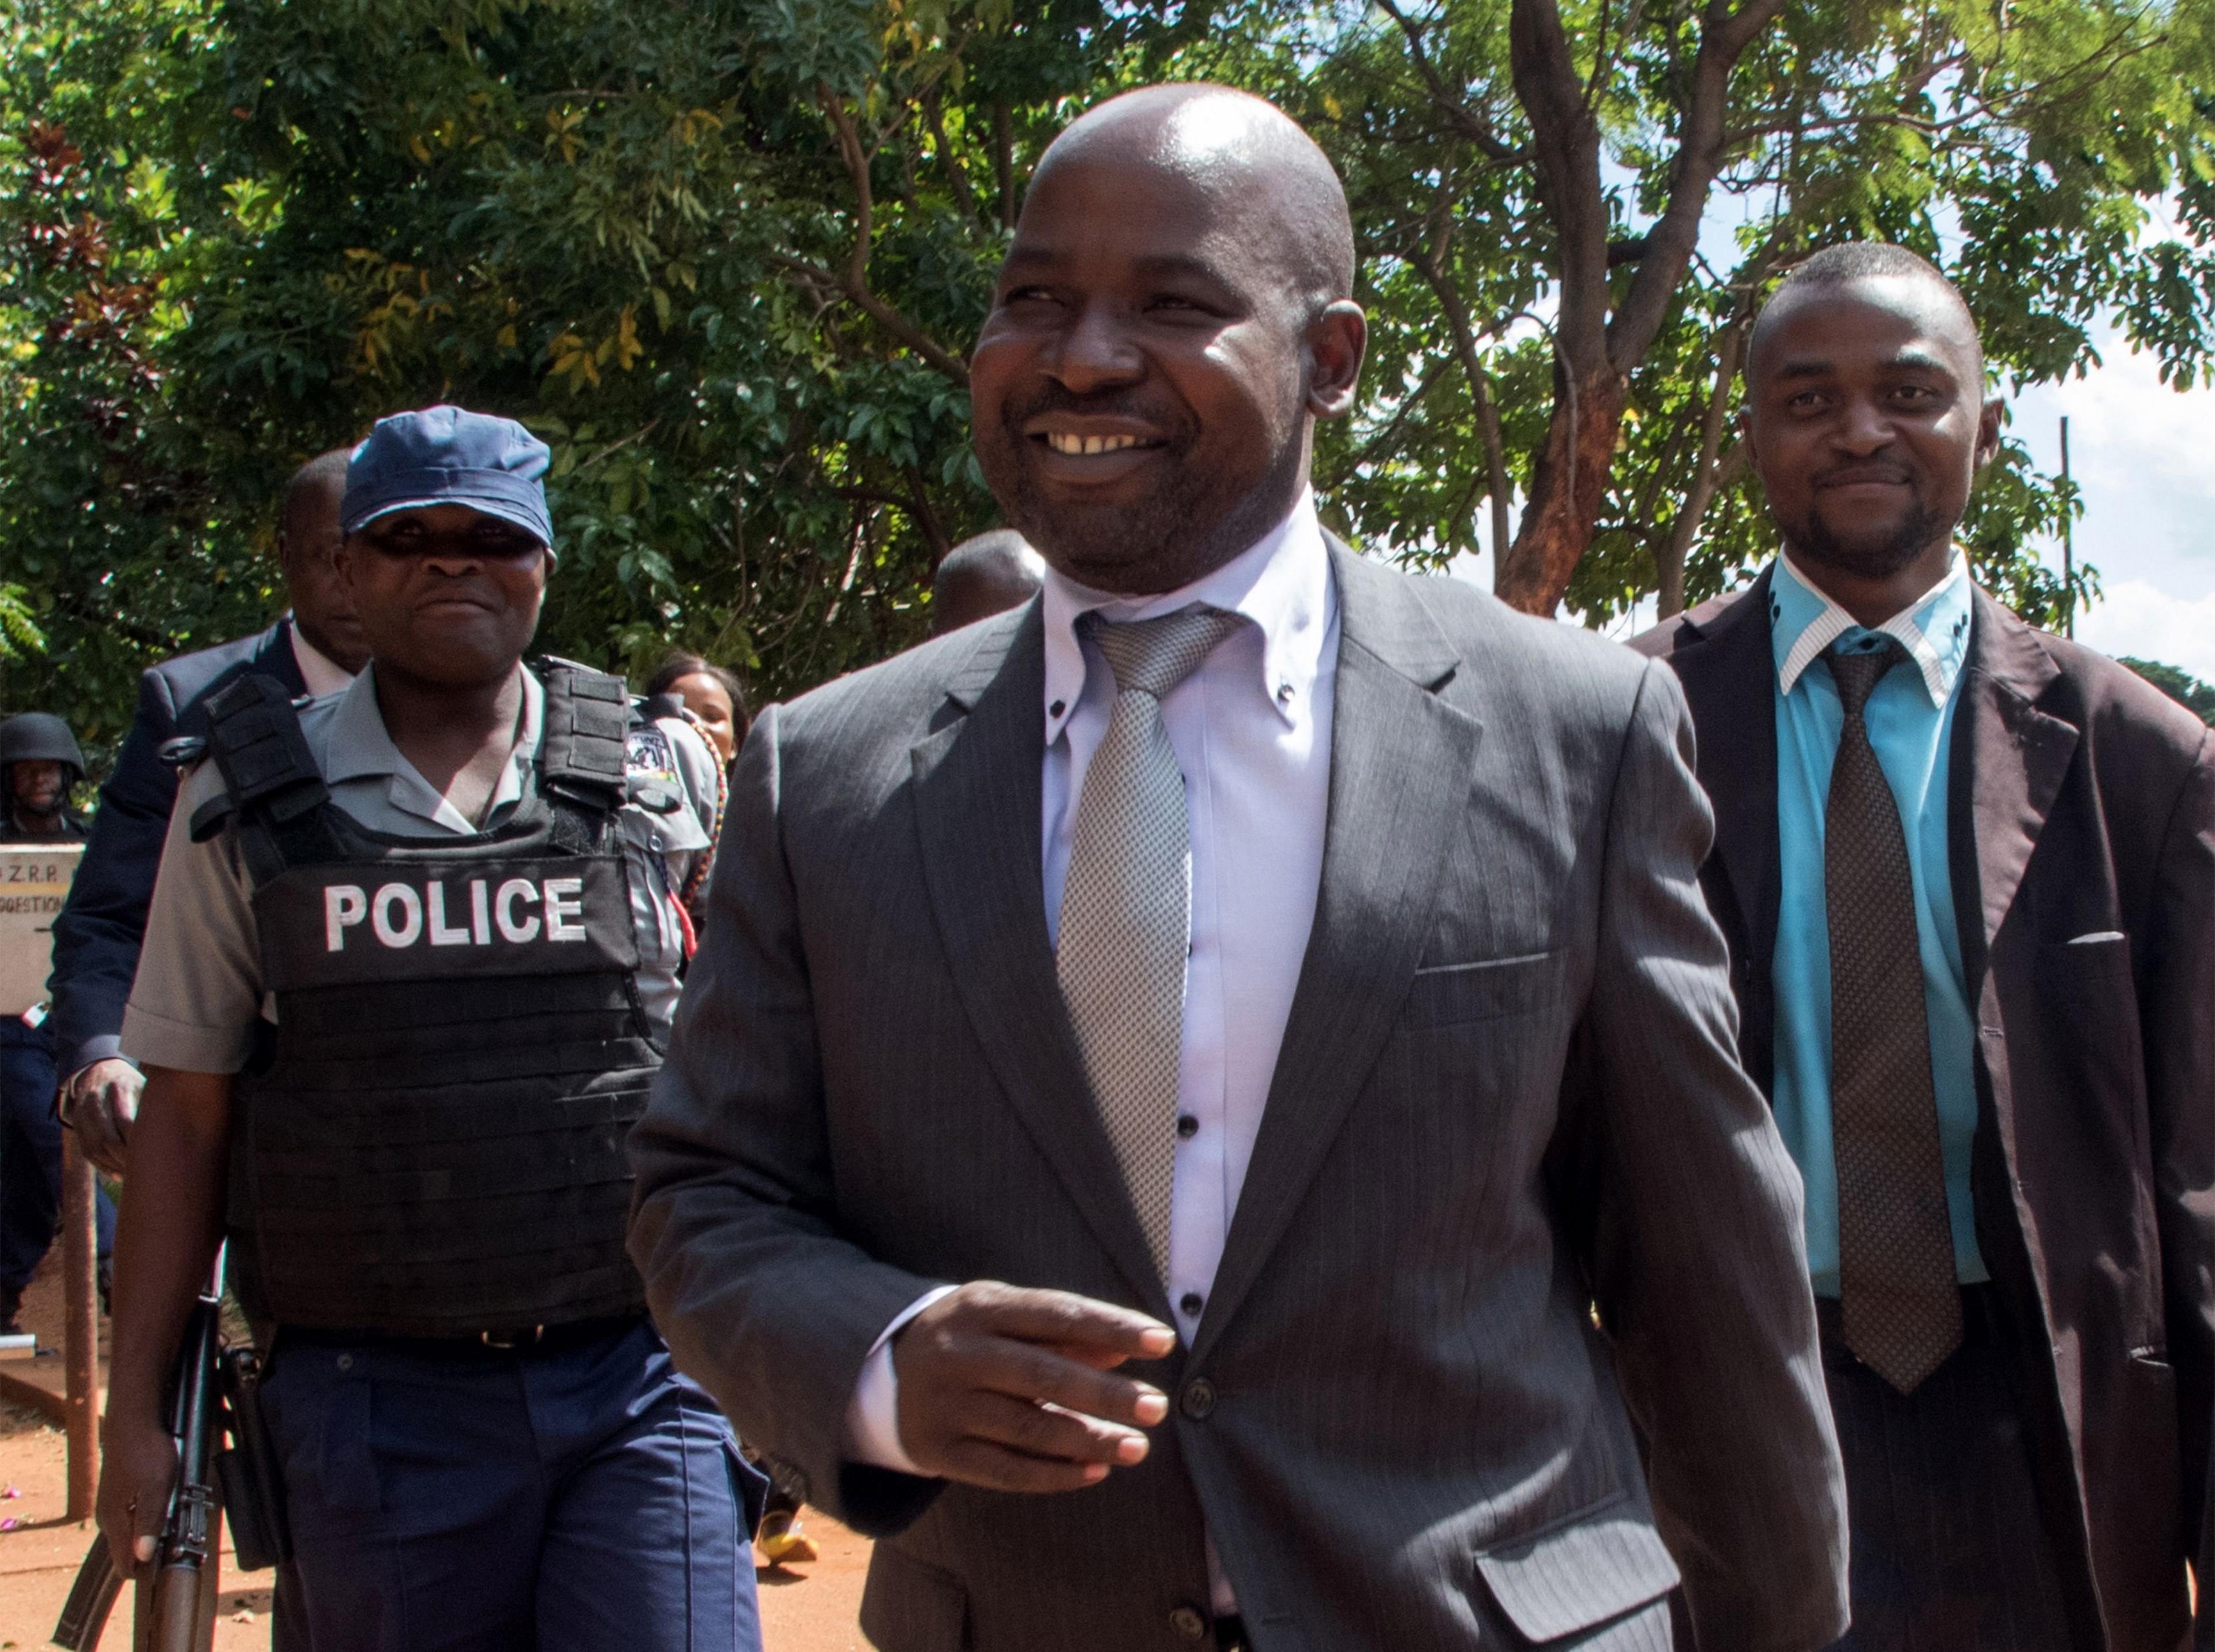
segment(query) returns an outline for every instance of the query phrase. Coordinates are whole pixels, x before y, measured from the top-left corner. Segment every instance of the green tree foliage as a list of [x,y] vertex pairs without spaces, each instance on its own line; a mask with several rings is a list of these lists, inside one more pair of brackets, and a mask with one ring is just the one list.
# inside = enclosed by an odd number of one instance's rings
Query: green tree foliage
[[993,517],[967,448],[965,347],[981,316],[1025,171],[1067,102],[1175,51],[1174,28],[1083,0],[1032,8],[1018,31],[1005,0],[736,0],[645,8],[595,0],[26,0],[13,10],[0,131],[0,241],[9,261],[0,322],[0,572],[34,591],[61,669],[11,674],[7,697],[54,704],[96,743],[119,735],[138,666],[263,624],[281,600],[269,556],[275,495],[287,469],[394,410],[444,399],[521,417],[554,447],[550,487],[562,555],[541,637],[549,648],[636,671],[673,642],[740,666],[772,694],[852,667],[916,640],[936,556]]
[[2176,666],[2160,662],[2125,656],[2120,659],[2123,664],[2212,726],[2215,726],[2215,687]]
[[[288,468],[394,409],[446,399],[522,417],[550,442],[562,558],[542,636],[557,651],[635,670],[674,642],[740,667],[769,695],[798,689],[916,640],[936,556],[994,518],[967,449],[965,361],[1030,164],[1071,114],[1125,84],[1210,75],[1275,96],[1316,130],[1349,180],[1377,343],[1366,410],[1326,438],[1318,473],[1333,520],[1369,544],[1420,563],[1470,547],[1482,513],[1513,542],[1501,578],[1519,600],[1608,617],[1656,584],[1697,599],[1757,559],[1768,543],[1733,429],[1734,350],[1763,288],[1810,245],[1879,233],[1948,253],[2008,376],[2050,378],[2084,364],[2093,316],[2113,308],[2181,383],[2206,372],[2215,282],[2198,242],[2215,222],[2206,20],[2196,9],[2055,0],[1952,6],[1445,0],[1439,5],[1097,0],[708,0],[665,8],[600,0],[16,0],[0,17],[0,580],[21,586],[48,651],[0,667],[0,700],[63,710],[95,747],[120,735],[134,672],[154,657],[252,629],[274,611],[273,497]],[[1980,493],[1969,531],[1984,574],[2035,617],[2063,600],[2027,548],[2071,503],[2016,450]],[[1717,262],[1686,234],[1720,204],[1740,224],[1735,258]],[[2151,199],[2171,200],[2188,241],[2144,244],[2138,230]]]
[[[1540,612],[1562,599],[1598,621],[1659,586],[1665,612],[1732,582],[1770,543],[1735,436],[1737,358],[1751,315],[1789,264],[1814,247],[1849,237],[1899,240],[1939,258],[1961,283],[1984,329],[1992,368],[2010,386],[2078,372],[2093,359],[2087,331],[2101,310],[2115,310],[2180,387],[2206,375],[2215,340],[2215,22],[2205,9],[2168,4],[1690,3],[1688,0],[1377,0],[1371,8],[1320,11],[1265,81],[1324,138],[1354,193],[1369,299],[1380,319],[1369,418],[1336,450],[1335,497],[1348,519],[1423,556],[1473,544],[1476,501],[1490,494],[1501,594]],[[2010,440],[1963,528],[1983,576],[2034,620],[2052,621],[2068,598],[2028,550],[2076,504]],[[2173,200],[2187,242],[2141,239],[2151,205]],[[1727,257],[1698,233],[1703,219],[1736,228]],[[1528,500],[1511,534],[1506,494]]]

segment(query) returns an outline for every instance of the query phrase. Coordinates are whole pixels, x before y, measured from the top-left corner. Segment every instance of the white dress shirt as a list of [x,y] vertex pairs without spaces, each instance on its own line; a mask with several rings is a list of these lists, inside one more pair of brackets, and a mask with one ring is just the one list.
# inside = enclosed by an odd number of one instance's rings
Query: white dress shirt
[[288,630],[291,648],[308,696],[318,698],[341,691],[352,685],[355,677],[326,656],[304,637],[296,619]]
[[[1114,691],[1113,674],[1095,648],[1080,645],[1075,621],[1094,609],[1113,623],[1152,619],[1200,603],[1242,616],[1245,623],[1162,702],[1165,729],[1186,779],[1190,840],[1191,930],[1179,1075],[1180,1127],[1173,1184],[1168,1292],[1176,1330],[1188,1344],[1201,1319],[1253,1151],[1314,918],[1323,856],[1339,621],[1337,597],[1311,495],[1304,494],[1287,520],[1233,561],[1192,584],[1158,597],[1119,598],[1086,589],[1049,569],[1044,585],[1045,666],[1041,840],[1048,937],[1055,939],[1077,807],[1090,762],[1107,730]],[[891,1336],[945,1291],[923,1296],[887,1327],[865,1365],[847,1416],[854,1459],[917,1473],[899,1442]],[[1218,1573],[1216,1609],[1229,1610],[1229,1595]]]

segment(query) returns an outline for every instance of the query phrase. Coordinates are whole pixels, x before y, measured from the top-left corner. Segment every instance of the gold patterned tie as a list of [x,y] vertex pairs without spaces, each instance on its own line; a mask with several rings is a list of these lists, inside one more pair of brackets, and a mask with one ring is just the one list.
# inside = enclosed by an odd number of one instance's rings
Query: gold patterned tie
[[1868,738],[1863,711],[1874,686],[1905,653],[1889,638],[1881,650],[1827,656],[1844,714],[1827,801],[1825,858],[1832,1000],[1832,1120],[1838,1179],[1841,1306],[1845,1346],[1903,1394],[1913,1391],[1960,1344],[1962,1323],[1940,1143],[1911,866],[1897,803]]
[[1089,613],[1079,621],[1113,671],[1116,687],[1108,727],[1085,775],[1077,811],[1058,936],[1057,974],[1094,1096],[1160,1276],[1167,1279],[1183,1004],[1189,934],[1189,832],[1183,778],[1163,723],[1160,702],[1241,623],[1234,614],[1202,607],[1148,621],[1116,625]]

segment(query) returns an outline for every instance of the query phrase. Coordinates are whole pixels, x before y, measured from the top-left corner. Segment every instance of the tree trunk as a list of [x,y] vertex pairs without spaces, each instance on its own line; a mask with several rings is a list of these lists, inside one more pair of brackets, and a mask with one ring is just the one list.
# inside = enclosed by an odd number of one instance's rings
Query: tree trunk
[[1512,606],[1543,617],[1552,617],[1587,545],[1604,496],[1627,397],[1627,383],[1605,364],[1572,378],[1565,370],[1556,372],[1556,393],[1545,443],[1533,468],[1530,495],[1515,541],[1496,565],[1494,593]]
[[1632,372],[1643,362],[1663,324],[1695,248],[1705,200],[1731,145],[1726,120],[1733,65],[1778,13],[1783,0],[1708,0],[1690,70],[1666,206],[1642,236],[1635,267],[1619,304],[1611,304],[1611,216],[1601,175],[1602,144],[1592,93],[1554,0],[1511,0],[1510,61],[1516,95],[1532,129],[1534,174],[1557,241],[1550,261],[1558,301],[1553,331],[1556,365],[1555,403],[1517,539],[1499,564],[1494,590],[1511,605],[1541,616],[1554,613],[1590,540],[1604,498]]

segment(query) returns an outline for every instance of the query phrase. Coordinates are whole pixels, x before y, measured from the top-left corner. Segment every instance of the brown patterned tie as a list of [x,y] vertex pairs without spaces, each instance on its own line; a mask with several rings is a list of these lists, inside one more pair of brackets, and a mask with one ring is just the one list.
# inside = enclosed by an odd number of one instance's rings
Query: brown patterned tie
[[1078,624],[1097,643],[1116,685],[1108,726],[1087,771],[1077,807],[1058,936],[1057,974],[1092,1090],[1160,1276],[1168,1273],[1183,1008],[1189,935],[1189,832],[1184,779],[1163,722],[1161,701],[1242,623],[1236,614],[1196,606],[1154,620],[1114,624],[1087,613]]
[[1827,656],[1844,713],[1826,806],[1825,874],[1832,1001],[1832,1118],[1838,1189],[1840,1282],[1844,1342],[1850,1351],[1904,1394],[1911,1392],[1960,1345],[1962,1323],[1940,1145],[1910,861],[1897,803],[1868,739],[1863,709],[1878,681],[1905,655],[1889,639],[1882,650]]

